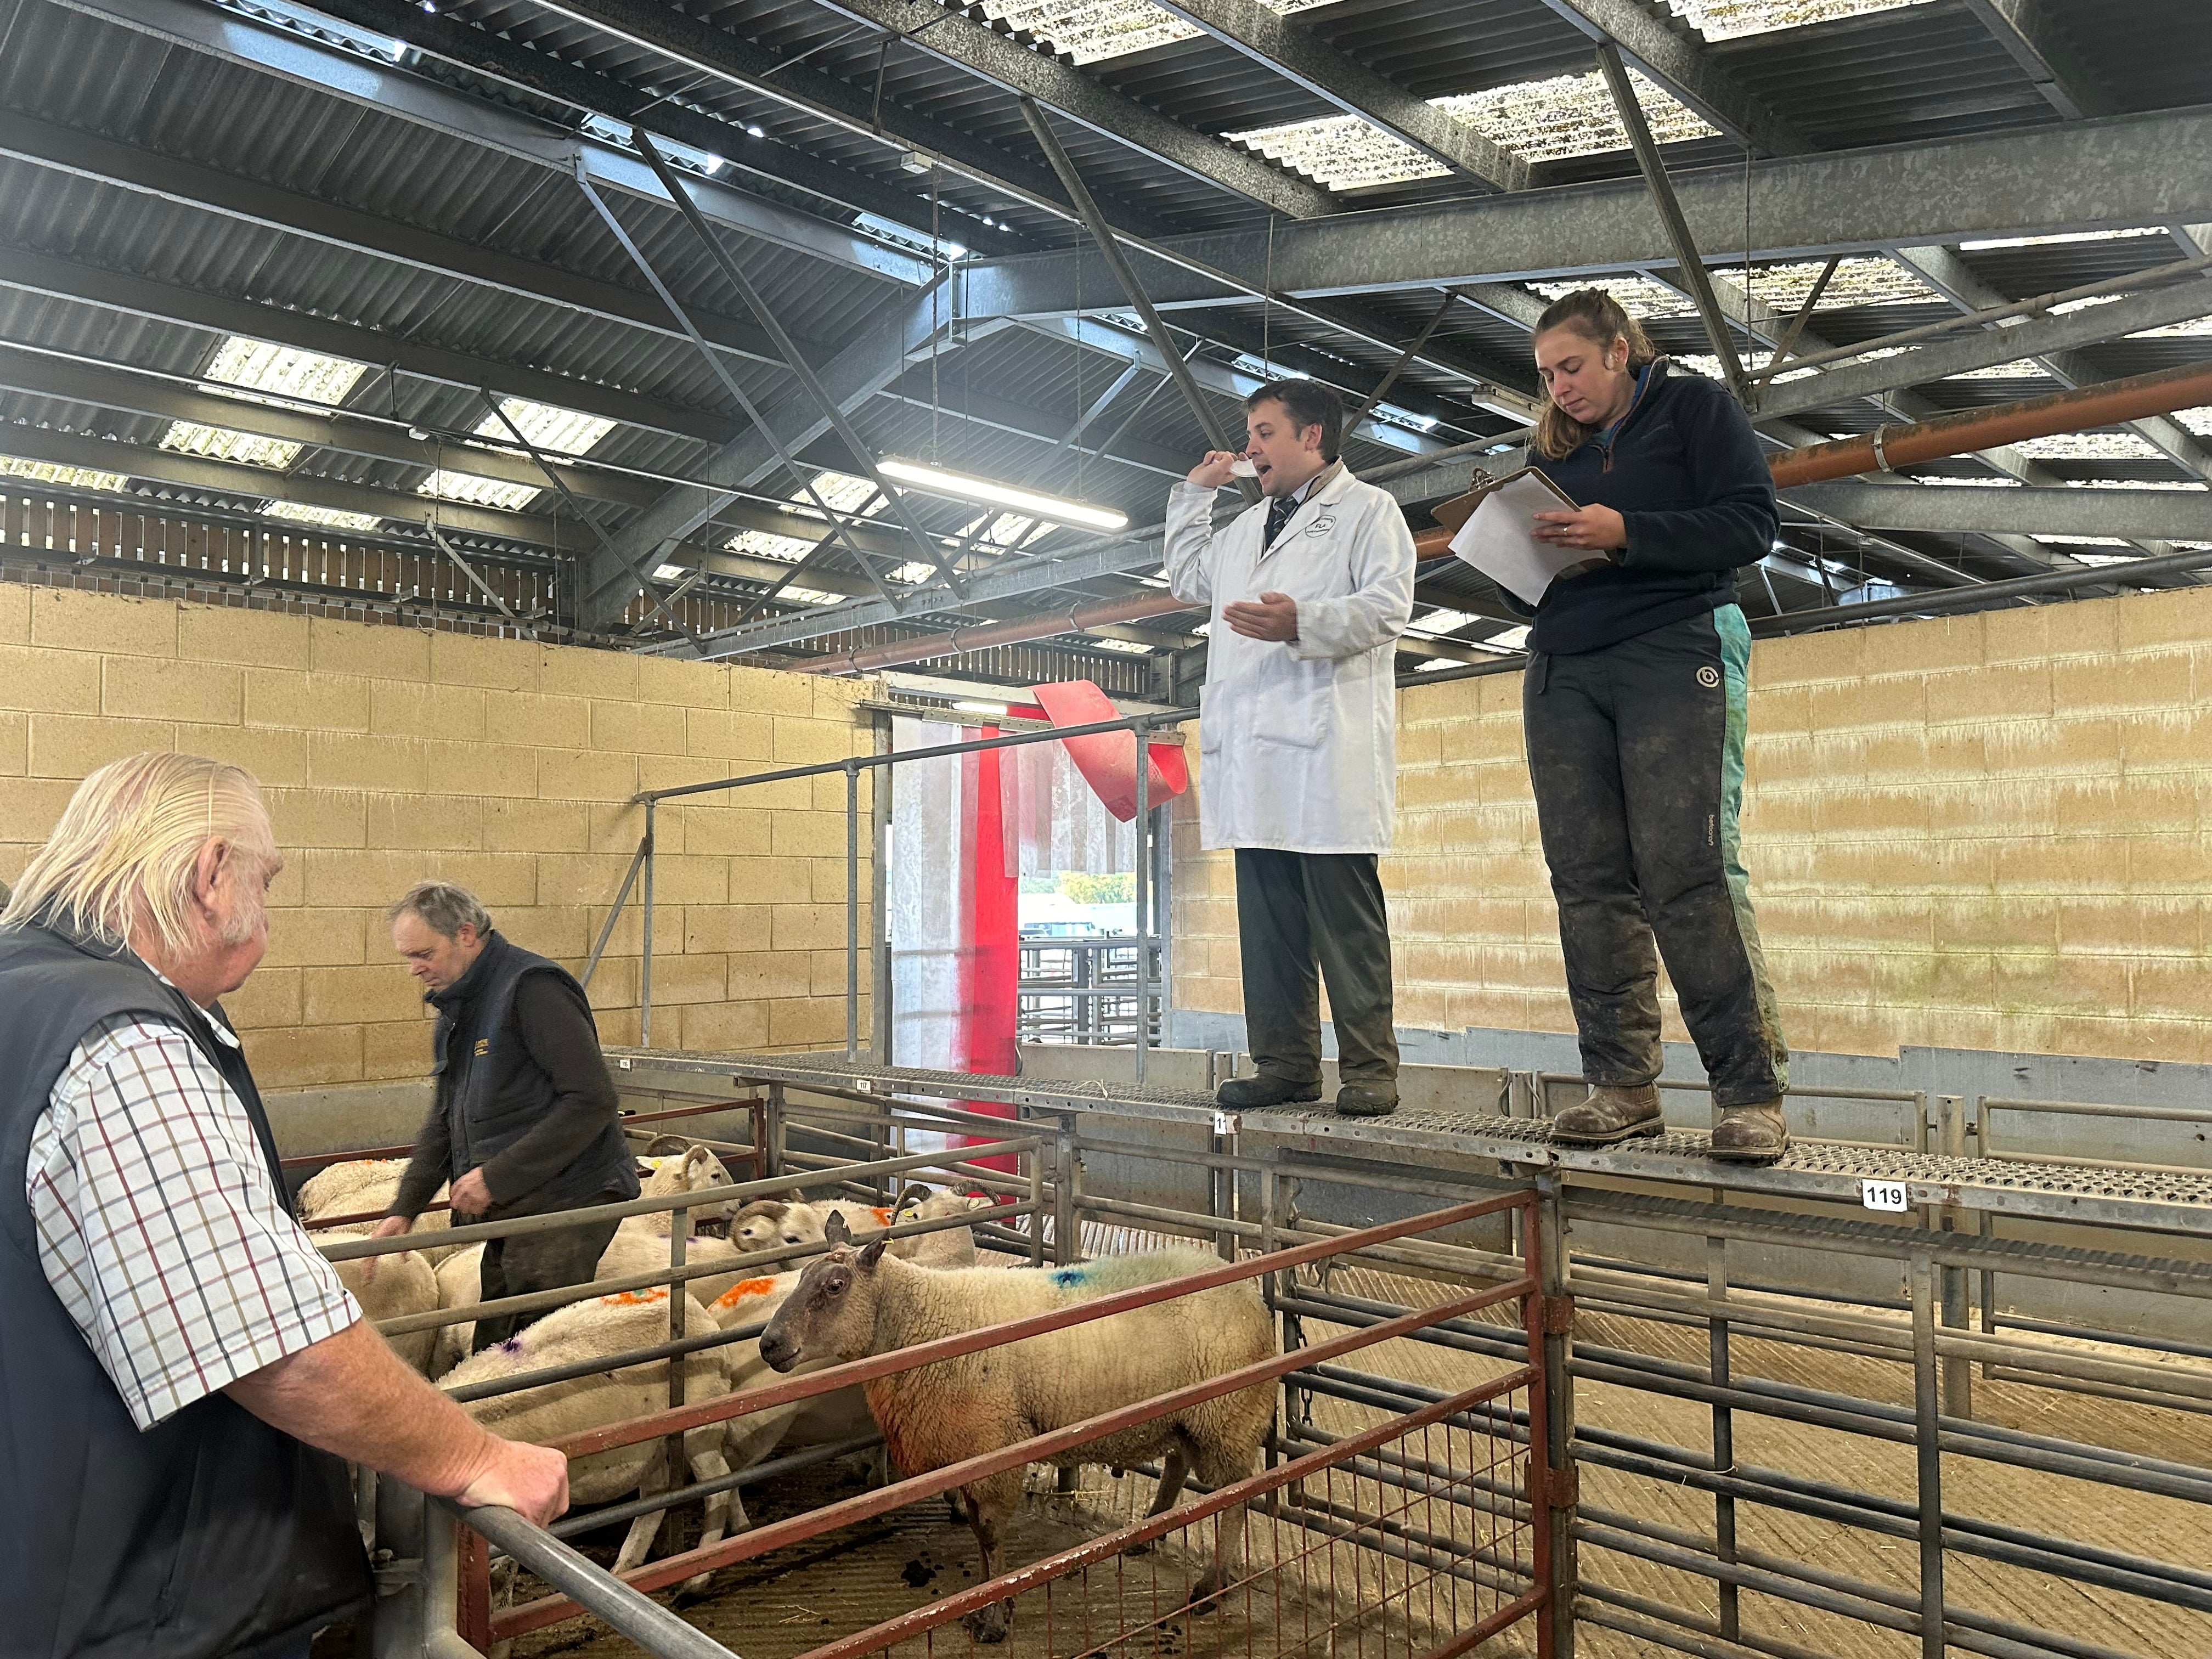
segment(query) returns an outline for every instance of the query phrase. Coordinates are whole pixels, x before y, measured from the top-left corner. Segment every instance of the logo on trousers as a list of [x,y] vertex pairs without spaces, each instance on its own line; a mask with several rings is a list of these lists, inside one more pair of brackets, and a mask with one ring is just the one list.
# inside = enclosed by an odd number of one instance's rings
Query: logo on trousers
[[1704,665],[1696,670],[1696,678],[1699,684],[1707,689],[1717,687],[1722,680],[1719,671],[1710,665]]

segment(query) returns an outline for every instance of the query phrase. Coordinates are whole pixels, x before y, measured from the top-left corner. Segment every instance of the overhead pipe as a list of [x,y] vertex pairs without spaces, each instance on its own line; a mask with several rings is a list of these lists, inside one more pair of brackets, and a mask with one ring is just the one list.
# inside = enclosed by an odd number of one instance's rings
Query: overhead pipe
[[[1768,460],[1778,489],[1899,468],[2034,438],[2098,428],[2212,403],[2212,363],[2198,363],[2081,387],[2014,403],[1964,410],[1913,423],[1881,426],[1875,432],[1778,453]],[[1424,558],[1446,554],[1455,528],[1438,527],[1416,535],[1416,548]]]

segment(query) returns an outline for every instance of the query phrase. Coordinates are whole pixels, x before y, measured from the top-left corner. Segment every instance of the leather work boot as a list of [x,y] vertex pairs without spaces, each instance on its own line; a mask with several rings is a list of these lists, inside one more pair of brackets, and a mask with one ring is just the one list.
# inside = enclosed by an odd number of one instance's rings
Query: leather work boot
[[1358,1117],[1377,1117],[1389,1115],[1396,1109],[1399,1097],[1393,1085],[1354,1082],[1341,1085],[1334,1101],[1334,1108],[1340,1115]]
[[1237,1110],[1261,1109],[1290,1103],[1317,1102],[1321,1095],[1318,1079],[1300,1084],[1263,1075],[1258,1077],[1232,1079],[1221,1085],[1216,1094],[1217,1104],[1224,1109]]
[[1647,1085],[1638,1087],[1594,1085],[1585,1101],[1560,1110],[1553,1119],[1551,1133],[1554,1140],[1577,1146],[1606,1146],[1632,1138],[1659,1135],[1665,1133],[1656,1086]]
[[1778,1159],[1788,1148],[1790,1139],[1784,1120],[1782,1100],[1778,1097],[1765,1103],[1726,1109],[1720,1122],[1711,1132],[1710,1154],[1715,1160],[1751,1164],[1770,1163]]

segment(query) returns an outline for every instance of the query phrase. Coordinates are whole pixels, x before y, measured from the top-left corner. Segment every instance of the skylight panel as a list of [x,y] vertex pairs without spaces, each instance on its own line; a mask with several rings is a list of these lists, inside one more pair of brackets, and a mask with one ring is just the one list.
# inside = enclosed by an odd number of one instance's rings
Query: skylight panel
[[[1845,258],[1823,290],[1817,313],[1860,306],[1937,303],[1942,298],[1925,282],[1893,260],[1877,256]],[[1825,261],[1803,261],[1754,267],[1752,276],[1752,293],[1778,314],[1790,315],[1800,310],[1825,266]]]
[[1964,372],[1946,378],[1959,380],[2007,380],[2048,377],[2051,371],[2032,359],[2017,359],[2008,362]]
[[2166,234],[2164,226],[2157,226],[1962,241],[1958,245],[1962,252],[2101,241]]
[[2005,489],[2021,488],[2020,481],[2008,477],[1985,477],[1920,476],[1914,478],[1915,483],[1930,486]]
[[1669,286],[1644,276],[1624,276],[1529,282],[1527,286],[1548,303],[1584,289],[1596,289],[1609,295],[1633,317],[1644,321],[1696,316],[1694,303],[1687,295]]
[[1420,179],[1448,176],[1448,169],[1427,155],[1353,115],[1337,115],[1268,128],[1224,133],[1223,137],[1255,150],[1271,161],[1311,179],[1334,191],[1376,188]]
[[932,580],[938,574],[936,566],[922,561],[911,561],[898,566],[885,574],[886,580],[907,585],[917,585]]
[[369,366],[356,361],[283,347],[238,336],[228,337],[204,372],[205,380],[221,383],[208,389],[222,392],[228,387],[331,404],[342,403]]
[[329,528],[369,532],[381,528],[382,520],[375,515],[283,501],[271,501],[261,509],[264,516]]
[[0,456],[0,475],[22,478],[28,481],[87,490],[122,491],[127,488],[128,479],[125,474],[5,456]]
[[[2077,562],[2094,566],[2107,566],[2127,562],[2142,556],[2138,552],[2131,551],[2127,553],[2116,555],[2091,553],[2076,553],[2073,555]],[[2103,544],[2123,545],[2127,544],[2098,538]],[[2193,544],[2185,543],[2174,543],[2177,549],[2188,549]],[[2033,538],[2042,542],[2047,538],[2039,537]],[[2087,538],[2076,538],[2077,544]]]
[[988,513],[971,520],[958,532],[962,538],[971,538],[985,544],[1000,548],[1014,548],[1030,543],[1048,532],[1051,526],[1038,520],[1013,513],[1002,513],[994,518]]
[[724,544],[727,550],[794,564],[812,550],[815,544],[811,542],[755,529],[741,532]]
[[2200,436],[2212,436],[2212,405],[2203,405],[2176,411],[2172,417],[2194,434]]
[[[1533,162],[1627,149],[1630,143],[1601,75],[1594,71],[1513,84],[1431,100],[1436,106],[1475,127],[1485,137]],[[1657,144],[1718,136],[1718,131],[1632,68],[1629,78]]]
[[1925,3],[1928,0],[1668,0],[1670,10],[1694,27],[1709,41],[1787,29]]
[[[570,410],[516,398],[502,398],[500,408],[532,447],[559,453],[582,456],[616,425],[613,421]],[[513,435],[505,421],[489,412],[475,428],[476,434],[511,443]]]
[[2131,339],[2142,339],[2212,336],[2212,317],[2202,317],[2135,332],[2126,337]]
[[2124,547],[2130,544],[2123,538],[2102,536],[2076,535],[2058,535],[2031,533],[2029,539],[2045,545],[2069,545]]
[[1405,631],[1423,637],[1440,637],[1480,619],[1474,614],[1446,608],[1437,608],[1409,623]]
[[532,503],[540,493],[538,489],[461,471],[441,469],[432,473],[416,487],[416,494],[459,503],[489,507],[517,512]]
[[1129,655],[1151,655],[1155,647],[1143,642],[1097,635],[1087,635],[1083,641],[1084,647]]
[[2067,480],[2068,487],[2102,489],[2185,491],[2202,492],[2212,488],[2204,482],[2166,480],[2142,481],[2123,479]]
[[162,450],[283,471],[289,466],[303,447],[301,443],[185,421],[173,421],[158,441]]
[[[1197,37],[1200,30],[1146,0],[982,0],[983,9],[991,20],[1042,38],[1054,52],[1067,55],[1079,65]],[[1261,0],[1270,9],[1284,15],[1328,2],[1324,0]]]
[[2124,460],[2157,459],[2158,453],[2147,441],[2131,432],[2086,432],[2023,439],[2012,447],[2020,453],[2033,459],[2050,460]]
[[787,585],[775,596],[777,603],[788,603],[799,605],[813,606],[834,605],[842,602],[848,595]]

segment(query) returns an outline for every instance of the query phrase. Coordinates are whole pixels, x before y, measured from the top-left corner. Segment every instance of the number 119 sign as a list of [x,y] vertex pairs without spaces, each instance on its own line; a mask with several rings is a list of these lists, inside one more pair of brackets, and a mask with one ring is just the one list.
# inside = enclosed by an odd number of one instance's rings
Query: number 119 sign
[[1862,1179],[1861,1183],[1863,1207],[1870,1211],[1896,1212],[1905,1212],[1909,1207],[1906,1185],[1903,1182],[1873,1179]]

